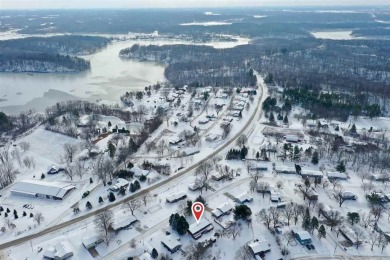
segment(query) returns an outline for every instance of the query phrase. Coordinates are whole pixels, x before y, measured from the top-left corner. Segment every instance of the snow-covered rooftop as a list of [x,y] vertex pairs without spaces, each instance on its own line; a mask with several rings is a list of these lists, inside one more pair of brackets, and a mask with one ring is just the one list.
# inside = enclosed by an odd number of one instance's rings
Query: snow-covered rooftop
[[70,190],[75,188],[75,186],[67,183],[55,182],[50,182],[38,180],[27,180],[16,183],[13,187],[11,192],[14,192],[23,193],[35,195],[33,194],[42,194],[60,198],[64,197],[66,193]]

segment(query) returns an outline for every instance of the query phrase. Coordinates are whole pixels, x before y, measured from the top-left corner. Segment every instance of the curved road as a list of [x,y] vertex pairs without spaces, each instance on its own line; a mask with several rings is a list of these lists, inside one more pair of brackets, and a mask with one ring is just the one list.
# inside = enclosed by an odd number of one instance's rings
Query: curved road
[[253,120],[261,109],[261,102],[264,92],[264,87],[260,82],[259,85],[261,89],[261,93],[258,99],[258,104],[255,110],[245,125],[229,140],[210,154],[210,155],[180,172],[175,175],[141,191],[135,194],[131,195],[120,201],[115,202],[97,210],[75,218],[71,220],[58,224],[38,232],[34,234],[29,235],[4,243],[0,245],[0,250],[6,249],[10,247],[18,245],[51,233],[60,230],[64,228],[78,223],[82,221],[92,217],[108,209],[114,208],[135,198],[139,197],[144,194],[152,191],[170,182],[179,178],[195,169],[210,158],[224,150],[224,149],[230,145],[251,125]]

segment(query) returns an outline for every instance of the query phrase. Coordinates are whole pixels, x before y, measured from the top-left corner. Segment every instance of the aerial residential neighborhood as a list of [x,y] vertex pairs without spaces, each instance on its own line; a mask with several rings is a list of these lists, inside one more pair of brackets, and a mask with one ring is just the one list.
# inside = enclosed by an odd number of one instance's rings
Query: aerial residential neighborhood
[[390,20],[388,7],[307,7],[298,4],[291,9],[250,8],[242,3],[236,8],[197,9],[182,3],[183,8],[139,9],[107,9],[96,0],[89,1],[97,6],[87,6],[77,2],[74,10],[53,1],[45,10],[36,9],[26,10],[6,0],[7,9],[0,13],[0,259],[77,259],[180,260],[221,259],[225,260],[350,259],[390,259],[390,124],[389,87],[390,81],[388,24]]

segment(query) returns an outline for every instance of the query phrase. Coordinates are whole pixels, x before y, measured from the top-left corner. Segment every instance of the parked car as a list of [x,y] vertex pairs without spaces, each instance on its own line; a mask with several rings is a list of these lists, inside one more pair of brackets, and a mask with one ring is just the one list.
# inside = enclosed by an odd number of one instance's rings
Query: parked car
[[87,191],[83,193],[82,198],[83,198],[87,197],[90,193],[90,191]]

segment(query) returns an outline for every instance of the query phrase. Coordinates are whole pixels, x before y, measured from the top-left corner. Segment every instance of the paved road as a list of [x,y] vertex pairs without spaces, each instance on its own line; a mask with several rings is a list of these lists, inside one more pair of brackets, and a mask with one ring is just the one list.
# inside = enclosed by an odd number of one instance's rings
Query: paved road
[[179,178],[195,169],[210,158],[222,151],[236,140],[251,124],[256,115],[259,113],[261,105],[260,102],[261,102],[264,90],[263,86],[259,84],[261,88],[261,94],[259,95],[258,102],[256,109],[247,122],[241,129],[238,133],[237,133],[228,141],[224,144],[218,148],[207,157],[192,165],[186,168],[174,175],[154,185],[142,190],[135,194],[131,195],[120,201],[115,202],[108,205],[104,207],[73,219],[50,227],[34,234],[28,235],[0,245],[0,251],[10,247],[18,245],[62,229],[69,226],[76,224],[82,221],[92,217],[108,209],[112,209],[133,199],[139,197],[144,194],[152,191],[162,186]]

